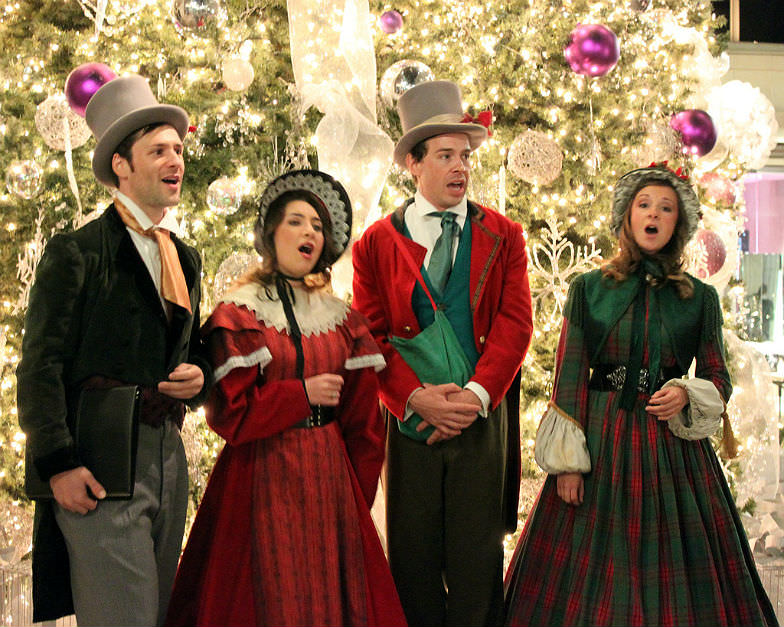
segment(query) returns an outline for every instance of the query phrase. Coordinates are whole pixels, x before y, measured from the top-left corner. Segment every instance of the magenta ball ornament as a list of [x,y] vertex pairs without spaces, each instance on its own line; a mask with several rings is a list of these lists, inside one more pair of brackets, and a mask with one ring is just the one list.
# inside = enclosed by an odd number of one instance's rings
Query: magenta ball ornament
[[688,109],[675,114],[670,118],[670,125],[680,136],[683,153],[696,156],[703,156],[712,150],[716,143],[717,137],[717,130],[710,115],[705,111],[698,109]]
[[383,31],[388,34],[393,34],[399,31],[403,25],[403,17],[397,10],[388,10],[383,13],[380,18],[380,26]]
[[113,70],[103,63],[91,62],[79,66],[72,71],[67,78],[65,86],[66,99],[71,109],[80,116],[84,117],[87,105],[92,96],[105,84],[117,76]]
[[570,34],[569,42],[564,49],[564,55],[571,68],[575,73],[592,77],[604,76],[614,68],[618,61],[620,54],[620,47],[616,36],[612,30],[601,24],[578,24]]

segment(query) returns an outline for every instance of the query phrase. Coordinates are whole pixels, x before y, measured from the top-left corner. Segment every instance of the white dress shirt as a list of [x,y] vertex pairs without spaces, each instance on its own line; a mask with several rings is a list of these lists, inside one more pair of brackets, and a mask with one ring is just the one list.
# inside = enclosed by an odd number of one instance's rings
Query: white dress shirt
[[[431,216],[427,214],[440,211],[417,190],[414,198],[414,202],[405,209],[404,221],[412,240],[427,249],[423,265],[427,268],[436,241],[441,234],[441,216]],[[465,195],[460,203],[447,209],[456,215],[455,222],[460,228],[456,234],[453,249],[453,263],[456,257],[459,239],[466,222],[468,209]],[[489,393],[478,383],[470,380],[463,388],[475,393],[483,406],[480,415],[487,417],[490,400]],[[404,419],[407,420],[414,412],[407,405]],[[416,388],[409,398],[417,391],[423,388]]]
[[[131,228],[126,226],[134,244],[150,274],[160,298],[165,311],[170,315],[170,307],[161,294],[161,259],[159,246],[155,239],[140,234]],[[162,218],[156,226],[139,206],[126,195],[116,189],[114,195],[128,209],[138,222],[141,227],[145,231],[153,227],[164,229],[175,235],[179,236],[180,226],[174,213],[166,209]]]

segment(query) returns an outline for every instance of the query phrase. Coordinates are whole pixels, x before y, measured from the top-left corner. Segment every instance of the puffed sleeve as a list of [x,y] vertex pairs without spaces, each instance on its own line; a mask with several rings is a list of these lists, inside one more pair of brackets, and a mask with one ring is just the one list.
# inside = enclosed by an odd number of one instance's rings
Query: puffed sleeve
[[203,327],[202,332],[214,373],[215,384],[206,404],[206,418],[210,427],[230,444],[237,445],[267,437],[284,430],[312,414],[302,380],[296,379],[265,381],[263,369],[273,358],[264,341],[264,335],[254,315],[247,308],[228,303],[220,303]]
[[556,358],[556,372],[552,398],[537,430],[535,449],[535,458],[539,466],[550,474],[569,472],[589,472],[591,468],[590,456],[587,449],[584,432],[587,416],[589,358],[582,327],[584,283],[581,276],[572,281],[564,311],[564,318]]
[[725,405],[718,391],[712,382],[701,378],[688,379],[690,380],[672,379],[664,384],[662,388],[673,387],[680,387],[687,392],[689,400],[687,405],[667,422],[669,429],[678,437],[689,440],[698,440],[714,435],[722,423],[722,419],[725,409]]
[[715,288],[706,285],[704,290],[702,324],[700,331],[700,341],[696,358],[695,378],[687,380],[675,379],[668,381],[663,387],[676,386],[685,389],[689,397],[689,403],[675,416],[668,421],[668,426],[675,436],[690,440],[698,440],[715,434],[721,425],[732,389],[729,374],[725,362],[722,330],[723,322],[719,298]]
[[384,359],[370,332],[365,318],[353,309],[345,323],[353,345],[352,352],[346,362],[346,373],[338,414],[349,459],[368,506],[372,505],[384,456],[385,426],[378,400],[379,381],[376,372],[384,367]]

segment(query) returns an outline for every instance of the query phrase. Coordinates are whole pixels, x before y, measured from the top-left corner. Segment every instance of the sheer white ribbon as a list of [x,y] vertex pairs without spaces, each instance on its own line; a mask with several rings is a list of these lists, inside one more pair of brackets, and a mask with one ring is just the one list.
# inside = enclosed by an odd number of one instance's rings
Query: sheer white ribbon
[[364,229],[367,217],[373,217],[392,161],[393,141],[377,126],[376,105],[376,65],[368,0],[288,0],[288,8],[292,63],[297,88],[302,96],[302,115],[313,105],[324,115],[315,132],[319,168],[337,178],[346,188],[353,205],[353,234],[357,235]]
[[78,211],[74,220],[74,224],[78,224],[81,219],[83,211],[78,187],[74,172],[72,150],[73,150],[70,133],[70,124],[67,116],[63,116],[63,131],[65,146],[65,155],[67,176],[71,190],[77,202]]

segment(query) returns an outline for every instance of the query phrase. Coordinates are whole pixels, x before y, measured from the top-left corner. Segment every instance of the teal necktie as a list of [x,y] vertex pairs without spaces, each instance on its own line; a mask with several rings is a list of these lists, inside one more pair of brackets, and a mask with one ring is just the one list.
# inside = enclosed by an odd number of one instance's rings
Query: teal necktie
[[444,292],[451,270],[455,236],[460,231],[455,219],[457,214],[447,211],[429,213],[430,216],[436,215],[441,217],[441,233],[435,243],[427,269],[429,278],[440,294]]

